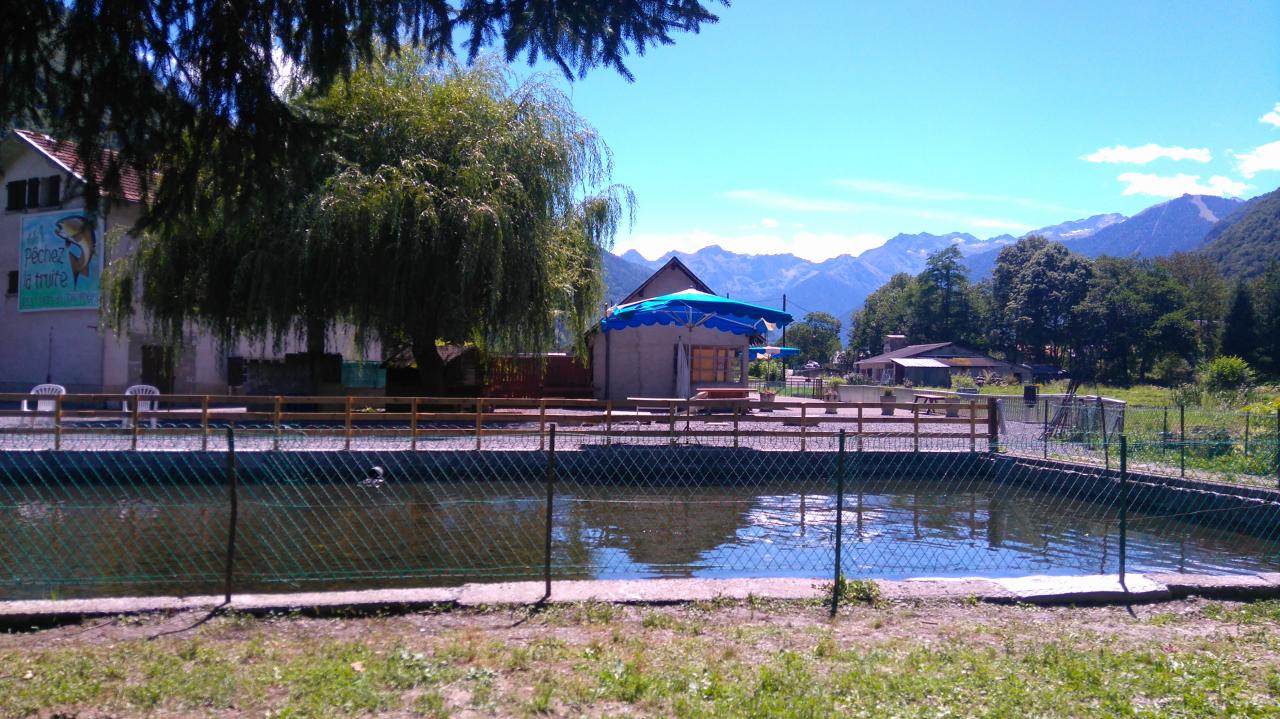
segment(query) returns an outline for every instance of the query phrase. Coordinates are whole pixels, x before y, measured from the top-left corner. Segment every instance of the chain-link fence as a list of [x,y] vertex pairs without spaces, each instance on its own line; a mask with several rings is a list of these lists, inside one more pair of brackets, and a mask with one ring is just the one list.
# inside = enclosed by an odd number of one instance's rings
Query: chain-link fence
[[[305,451],[312,446],[260,429],[234,431],[234,453],[226,429],[209,451],[0,452],[0,598],[173,594],[453,585],[465,582],[528,579],[767,576],[887,578],[1163,570],[1210,573],[1280,571],[1280,491],[1270,487],[1229,485],[1180,476],[1177,468],[1131,461],[1162,449],[1165,443],[1108,438],[1105,446],[1013,436],[968,445],[968,439],[812,433],[801,451],[792,435],[749,446],[730,434],[655,431],[628,436],[603,435],[588,428],[549,429],[546,434],[491,434],[478,452],[471,436],[410,452],[406,448]],[[1177,448],[1190,453],[1208,451],[1204,443],[1188,440]],[[1258,439],[1257,451],[1276,456],[1275,440]]]

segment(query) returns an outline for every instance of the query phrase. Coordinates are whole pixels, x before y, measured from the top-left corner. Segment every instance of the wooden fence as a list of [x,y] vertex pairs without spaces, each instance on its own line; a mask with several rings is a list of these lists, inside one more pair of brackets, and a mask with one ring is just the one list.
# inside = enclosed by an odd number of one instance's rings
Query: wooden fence
[[762,436],[799,438],[802,450],[808,438],[833,437],[843,429],[849,437],[908,437],[917,451],[922,438],[943,437],[969,440],[973,448],[982,439],[994,446],[999,437],[998,407],[994,397],[931,403],[859,403],[742,399],[710,399],[626,401],[508,398],[158,395],[74,394],[50,396],[0,393],[0,435],[27,434],[53,436],[53,449],[61,449],[65,434],[127,435],[134,450],[148,434],[199,436],[201,449],[208,449],[209,436],[228,424],[273,434],[277,449],[282,435],[339,438],[348,450],[354,438],[374,436],[405,437],[413,450],[421,437],[474,437],[476,449],[483,449],[486,435],[546,435],[549,425],[556,424],[562,433],[615,439],[690,436],[731,438],[735,448],[741,439]]

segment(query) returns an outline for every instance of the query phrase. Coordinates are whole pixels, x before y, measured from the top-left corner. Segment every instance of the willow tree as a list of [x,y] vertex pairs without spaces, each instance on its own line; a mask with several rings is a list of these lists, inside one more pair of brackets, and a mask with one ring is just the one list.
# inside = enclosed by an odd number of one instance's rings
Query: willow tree
[[611,156],[596,132],[573,110],[564,94],[535,79],[513,87],[503,65],[482,60],[469,67],[438,67],[428,55],[412,53],[359,66],[346,82],[301,98],[298,111],[329,132],[323,155],[295,157],[280,169],[277,191],[248,198],[239,206],[222,206],[203,224],[194,202],[190,222],[159,225],[145,235],[131,261],[109,271],[111,317],[116,327],[128,322],[137,296],[155,332],[177,341],[193,322],[224,338],[279,339],[292,333],[305,333],[312,342],[337,325],[353,329],[358,342],[410,347],[427,391],[440,389],[443,373],[437,342],[472,342],[498,350],[537,351],[551,346],[559,326],[579,337],[602,300],[601,259],[631,198],[626,188],[610,184]]

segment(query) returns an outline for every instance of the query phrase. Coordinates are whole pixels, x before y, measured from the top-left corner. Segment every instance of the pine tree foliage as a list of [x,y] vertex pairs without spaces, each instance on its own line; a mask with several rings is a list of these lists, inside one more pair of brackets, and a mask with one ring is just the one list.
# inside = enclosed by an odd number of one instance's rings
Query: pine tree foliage
[[[488,49],[497,49],[510,60],[550,61],[567,76],[581,76],[594,67],[610,68],[631,79],[625,59],[718,20],[703,1],[689,0],[323,0],[30,0],[6,4],[0,25],[0,127],[35,127],[78,142],[83,156],[111,186],[126,159],[153,185],[147,192],[150,207],[143,224],[183,215],[193,203],[203,201],[194,183],[206,183],[229,202],[274,189],[277,169],[295,152],[313,152],[323,133],[288,103],[282,90],[292,78],[302,78],[323,90],[350,74],[358,63],[413,47],[437,63],[452,55],[456,38],[470,61]],[[103,161],[100,149],[108,144],[122,152]]]

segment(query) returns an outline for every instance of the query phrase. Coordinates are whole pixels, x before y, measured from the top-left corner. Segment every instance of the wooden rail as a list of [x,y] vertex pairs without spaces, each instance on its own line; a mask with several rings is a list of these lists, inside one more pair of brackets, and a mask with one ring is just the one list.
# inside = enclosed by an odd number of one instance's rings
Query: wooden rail
[[[813,439],[837,436],[841,429],[857,437],[859,450],[864,437],[909,437],[912,451],[920,451],[922,438],[967,439],[973,451],[981,438],[996,446],[999,424],[996,400],[969,399],[930,404],[924,413],[916,402],[882,403],[700,399],[632,402],[615,400],[416,397],[159,395],[144,397],[109,394],[70,394],[53,397],[0,393],[0,417],[20,420],[0,423],[0,435],[52,433],[54,449],[63,449],[71,435],[114,434],[127,437],[133,450],[149,435],[198,434],[201,450],[208,450],[211,425],[234,422],[238,428],[270,435],[272,448],[280,448],[284,436],[338,437],[349,450],[353,438],[377,436],[405,437],[414,451],[423,437],[473,437],[475,449],[483,449],[485,435],[538,435],[541,448],[550,425],[558,425],[565,434],[603,437],[606,445],[621,437],[665,437],[673,444],[684,436],[731,437],[733,447],[748,437],[796,437],[803,452]],[[31,411],[16,409],[24,400]]]

